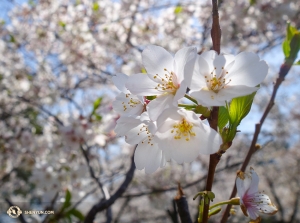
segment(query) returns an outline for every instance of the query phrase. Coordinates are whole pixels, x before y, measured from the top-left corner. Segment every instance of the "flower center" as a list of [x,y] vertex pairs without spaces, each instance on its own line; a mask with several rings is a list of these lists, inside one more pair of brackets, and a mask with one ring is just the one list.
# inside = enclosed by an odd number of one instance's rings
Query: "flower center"
[[153,136],[150,132],[147,126],[146,125],[142,125],[141,129],[140,127],[140,132],[136,134],[139,135],[144,132],[146,132],[147,135],[146,136],[142,141],[142,144],[146,144],[145,143],[152,145],[150,146],[153,146],[153,144],[152,140]]
[[210,76],[205,76],[206,81],[208,89],[214,91],[216,93],[217,93],[222,89],[224,89],[226,85],[230,83],[231,79],[227,82],[225,77],[228,72],[224,70],[224,67],[222,67],[221,73],[217,79],[216,71],[216,67],[213,69],[215,70],[210,73]]
[[164,77],[159,76],[161,75],[156,74],[153,78],[158,80],[160,83],[154,88],[160,91],[163,91],[168,93],[175,94],[177,90],[180,86],[180,84],[178,84],[177,77],[175,73],[171,71],[170,73],[165,67],[164,70],[166,73],[165,72]]
[[137,99],[130,97],[131,94],[127,94],[125,95],[128,100],[127,102],[122,102],[123,106],[123,110],[126,111],[128,107],[127,106],[131,107],[132,108],[136,107],[139,103],[140,104],[142,103]]
[[184,137],[186,141],[189,141],[192,136],[196,136],[195,132],[192,131],[193,125],[184,119],[182,121],[177,124],[174,125],[172,131],[171,129],[171,133],[175,133],[174,139],[182,139],[180,138]]

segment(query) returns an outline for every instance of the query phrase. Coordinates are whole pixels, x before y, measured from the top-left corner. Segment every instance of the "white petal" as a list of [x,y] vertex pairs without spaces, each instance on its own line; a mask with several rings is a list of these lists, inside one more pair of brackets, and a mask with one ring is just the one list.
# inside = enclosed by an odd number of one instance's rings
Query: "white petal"
[[152,74],[153,75],[158,74],[164,76],[163,74],[165,73],[164,69],[166,69],[171,72],[172,70],[173,72],[173,62],[174,60],[172,55],[163,48],[159,46],[151,45],[149,45],[143,50],[142,55],[142,60],[146,70],[148,74]]
[[166,109],[170,107],[173,107],[173,101],[174,95],[170,94],[167,94],[159,96],[153,100],[148,104],[147,108],[149,115],[149,116],[152,121],[156,121],[159,115]]
[[174,60],[175,58],[175,72],[177,76],[179,83],[184,80],[188,83],[188,86],[190,84],[193,72],[193,70],[195,62],[197,55],[197,49],[194,47],[185,47],[181,49],[175,54]]
[[265,61],[260,61],[258,56],[256,54],[248,52],[244,52],[237,55],[234,64],[230,70],[227,71],[229,72],[226,76],[226,80],[231,78],[230,85],[244,85],[252,87],[256,86],[262,82],[265,78],[268,72],[268,66]]
[[259,214],[257,213],[259,213],[257,209],[255,208],[248,208],[247,210],[249,217],[253,220],[257,219],[259,216]]
[[163,93],[164,92],[160,92],[156,89],[155,88],[157,85],[157,83],[153,81],[145,74],[137,74],[130,76],[125,86],[126,86],[129,91],[133,94],[140,96],[146,96],[159,95]]
[[187,89],[187,85],[185,81],[185,79],[181,84],[179,88],[177,90],[175,95],[173,99],[173,105],[176,106],[178,105],[178,100],[184,97],[185,94]]
[[137,144],[147,136],[146,132],[145,131],[141,132],[140,130],[144,123],[142,123],[139,119],[139,117],[125,116],[121,116],[117,121],[117,123],[114,131],[115,131],[118,136],[126,136],[125,139],[126,142],[133,145]]
[[137,96],[131,94],[126,96],[122,91],[116,98],[114,102],[113,100],[112,106],[113,104],[113,109],[117,112],[122,115],[140,115],[142,112],[144,108],[144,104],[139,100]]
[[112,77],[112,80],[115,85],[121,92],[125,93],[129,92],[128,91],[125,86],[126,81],[128,80],[128,76],[124,74],[120,73],[121,74],[117,74],[117,75]]
[[268,195],[260,193],[257,193],[255,196],[255,200],[254,200],[258,205],[257,207],[260,212],[266,214],[271,215],[275,214],[278,210],[276,206],[272,203]]
[[251,185],[250,183],[249,190],[246,192],[249,194],[254,194],[258,192],[259,177],[258,176],[252,167],[250,167],[251,181]]
[[145,172],[148,173],[152,173],[156,171],[163,161],[163,157],[161,149],[160,150],[155,142],[153,145],[146,143],[139,143],[137,147],[135,152],[134,157],[135,164],[137,169],[141,170],[145,168]]
[[198,56],[196,61],[195,64],[192,79],[191,83],[189,88],[193,90],[199,90],[203,87],[205,87],[207,86],[205,78],[205,76],[209,75],[209,73],[210,73],[208,64],[205,59],[201,56]]
[[222,145],[222,139],[220,135],[213,129],[207,125],[203,124],[202,125],[203,129],[204,127],[205,133],[203,136],[201,140],[200,153],[201,154],[211,154],[216,153],[220,148],[221,143]]
[[175,140],[171,138],[168,139],[164,140],[163,140],[158,143],[160,148],[162,148],[163,152],[167,151],[170,155],[169,155],[171,159],[175,160],[178,164],[181,164],[185,162],[191,162],[195,160],[198,157],[200,148],[199,147],[199,142],[193,141],[192,140],[188,142],[184,139],[180,140]]
[[215,69],[216,77],[219,78],[222,72],[222,66],[224,69],[226,61],[226,60],[224,56],[222,55],[216,55],[216,56],[213,62],[214,68],[217,68]]
[[198,91],[191,91],[190,95],[197,100],[198,104],[200,104],[204,106],[223,106],[225,105],[225,101],[219,101],[218,98],[218,94],[215,93],[215,92],[208,90],[202,90]]
[[235,56],[230,54],[223,54],[224,58],[225,56],[226,62],[225,68],[228,68],[226,67],[230,65],[228,64],[233,64],[235,60]]
[[209,50],[211,51],[207,51],[201,54],[200,56],[204,59],[205,59],[209,67],[209,73],[213,72],[214,71],[214,67],[213,62],[218,54],[213,50]]
[[231,86],[227,86],[223,89],[222,89],[216,94],[218,102],[219,101],[229,101],[234,98],[243,96],[248,95],[258,90],[260,88],[256,87],[251,87],[238,85],[234,86],[229,85]]
[[252,179],[250,175],[246,173],[242,172],[239,172],[239,173],[236,180],[236,184],[238,196],[242,199],[244,199],[243,198],[249,189],[251,184]]

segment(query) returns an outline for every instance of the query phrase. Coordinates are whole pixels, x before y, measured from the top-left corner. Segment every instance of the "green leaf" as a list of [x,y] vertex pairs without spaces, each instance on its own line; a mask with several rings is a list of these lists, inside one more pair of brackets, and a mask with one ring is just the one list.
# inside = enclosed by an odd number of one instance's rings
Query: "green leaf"
[[84,216],[80,211],[76,209],[73,209],[69,211],[69,213],[77,218],[82,221],[84,221]]
[[282,44],[283,54],[284,52],[285,58],[289,57],[290,51],[290,45],[288,40],[285,40]]
[[16,43],[15,37],[14,36],[10,34],[9,37],[10,35],[10,42],[12,43]]
[[96,121],[101,121],[102,120],[102,116],[99,115],[95,113],[92,115],[95,117]]
[[71,198],[72,196],[69,190],[67,188],[66,192],[65,199],[64,205],[63,203],[62,210],[63,210],[71,206]]
[[[300,65],[300,60],[299,60],[293,65]],[[1,81],[1,77],[0,79]]]
[[249,95],[236,98],[233,99],[230,104],[229,111],[229,120],[230,124],[234,126],[238,126],[242,120],[249,112],[251,108],[255,94],[257,93],[255,92]]
[[295,60],[300,49],[300,32],[298,32],[294,34],[290,42],[290,54],[288,58],[289,59],[290,59],[294,61]]
[[63,29],[64,28],[66,27],[66,23],[65,23],[61,21],[59,21],[58,25],[59,23],[59,27],[60,25]]
[[227,107],[221,106],[223,107],[219,107],[218,123],[219,131],[220,131],[225,127],[229,120],[229,116],[228,111],[226,108]]
[[100,107],[103,97],[100,97],[96,99],[93,104],[93,113]]
[[255,0],[249,0],[251,6],[256,4],[258,2]]
[[94,10],[92,11],[98,11],[100,7],[99,6],[98,2],[94,2],[93,5],[92,9]]
[[297,28],[290,25],[290,23],[288,23],[286,29],[286,37],[282,44],[283,53],[284,53],[286,59],[288,59],[290,64],[292,64],[296,57],[300,48],[300,33],[297,29]]
[[286,32],[287,34],[286,39],[290,42],[294,34],[296,34],[298,32],[297,28],[294,27],[290,25],[290,24],[288,21]]
[[183,7],[179,5],[178,4],[174,10],[174,12],[177,16],[179,14],[183,11]]

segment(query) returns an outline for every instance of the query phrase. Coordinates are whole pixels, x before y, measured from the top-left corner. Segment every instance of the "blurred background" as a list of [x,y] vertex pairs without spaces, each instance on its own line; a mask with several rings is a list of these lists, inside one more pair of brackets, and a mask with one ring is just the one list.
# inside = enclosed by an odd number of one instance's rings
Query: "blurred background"
[[[199,52],[210,50],[212,46],[210,34],[211,22],[211,2],[204,0],[168,1],[156,0],[1,0],[0,19],[0,211],[0,223],[13,222],[83,222],[84,217],[98,201],[109,199],[126,179],[130,170],[133,147],[125,143],[124,139],[116,137],[113,130],[119,115],[112,110],[112,102],[118,91],[111,81],[112,76],[118,73],[130,75],[144,71],[140,54],[146,45],[153,44],[161,46],[174,53],[183,46],[196,46]],[[296,28],[300,28],[300,0],[223,0],[218,2],[222,34],[221,53],[237,54],[242,51],[255,52],[269,64],[269,73],[256,96],[250,114],[242,122],[232,146],[223,156],[218,166],[213,191],[216,195],[215,202],[228,199],[235,181],[236,172],[242,163],[250,145],[255,125],[259,120],[271,95],[274,82],[284,58],[282,47],[288,20]],[[274,216],[263,216],[262,222],[300,223],[300,115],[299,66],[293,66],[279,90],[275,104],[264,125],[258,141],[262,148],[252,157],[251,164],[260,177],[259,189],[269,195],[280,211]],[[146,175],[143,171],[135,170],[133,179],[122,196],[117,197],[114,204],[97,215],[94,222],[134,223],[145,222],[161,222],[176,223],[180,222],[173,200],[177,193],[177,183],[180,182],[188,201],[190,212],[196,223],[199,201],[191,199],[197,192],[204,190],[209,156],[199,156],[195,162],[181,165],[171,162],[151,175]],[[55,210],[55,215],[23,215],[23,219],[11,219],[6,212],[11,205],[16,205],[23,210]],[[247,222],[240,209],[236,207],[228,222]],[[210,222],[219,222],[221,214],[211,217]]]

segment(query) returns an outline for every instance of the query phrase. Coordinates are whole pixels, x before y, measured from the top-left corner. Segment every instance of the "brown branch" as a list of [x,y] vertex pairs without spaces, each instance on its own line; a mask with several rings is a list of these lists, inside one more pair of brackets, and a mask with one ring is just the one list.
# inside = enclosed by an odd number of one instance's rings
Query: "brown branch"
[[212,0],[212,13],[213,21],[212,25],[211,34],[213,45],[213,50],[215,50],[219,55],[220,53],[220,49],[221,35],[221,31],[219,23],[218,3],[218,1],[216,0]]
[[[212,24],[211,35],[213,44],[213,48],[219,55],[220,53],[220,49],[221,31],[219,23],[218,5],[218,1],[216,0],[212,0],[212,14],[213,20]],[[209,168],[208,172],[205,191],[211,191],[215,173],[216,167],[220,160],[222,154],[216,153],[211,155],[210,156]],[[217,131],[218,123],[218,107],[213,107],[209,121],[210,127]],[[208,221],[209,203],[209,202],[204,204],[203,216],[202,217],[202,222],[205,223]]]
[[96,215],[97,213],[102,211],[110,207],[118,198],[122,196],[122,195],[125,191],[129,185],[133,178],[135,169],[134,156],[134,155],[135,149],[131,158],[131,165],[129,170],[127,171],[125,179],[118,189],[110,198],[106,200],[102,200],[98,203],[93,206],[88,213],[85,219],[84,223],[93,223]]
[[[218,4],[218,0],[212,0],[212,19],[213,17],[212,25],[211,34],[213,46],[213,50],[215,50],[219,55],[220,53],[221,31],[219,21]],[[206,186],[205,190],[207,191],[211,191],[213,183],[216,167],[219,162],[222,155],[223,154],[217,153],[210,155],[210,159],[209,166],[208,175],[206,183]],[[217,131],[218,125],[218,107],[213,107],[209,121],[210,127],[215,130]],[[208,218],[209,206],[210,202],[206,202],[208,203],[204,203],[203,213],[202,220],[203,223],[207,223],[208,222]]]
[[[248,165],[251,159],[252,155],[256,152],[257,148],[256,143],[261,130],[263,124],[267,116],[271,110],[275,103],[275,98],[278,90],[282,82],[284,81],[285,77],[288,73],[293,63],[293,61],[285,61],[280,68],[279,75],[275,83],[271,97],[267,106],[260,120],[260,122],[255,125],[255,131],[253,137],[252,142],[245,159],[240,170],[245,173],[246,168]],[[231,205],[228,205],[224,213],[222,218],[221,223],[226,223],[229,216],[230,208],[231,210]],[[232,198],[236,196],[237,190],[236,191],[236,186],[234,185],[230,198]]]
[[178,194],[174,199],[176,203],[178,210],[179,215],[182,223],[192,223],[192,221],[189,210],[187,201],[182,189],[180,185],[180,183],[178,183]]

